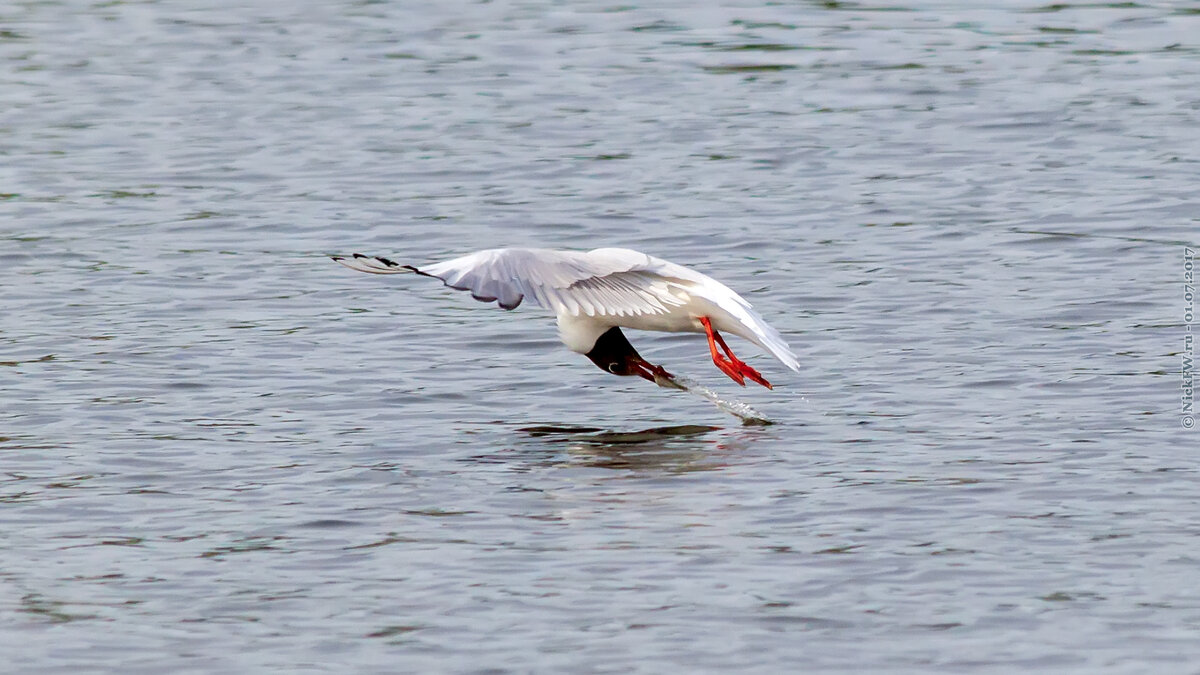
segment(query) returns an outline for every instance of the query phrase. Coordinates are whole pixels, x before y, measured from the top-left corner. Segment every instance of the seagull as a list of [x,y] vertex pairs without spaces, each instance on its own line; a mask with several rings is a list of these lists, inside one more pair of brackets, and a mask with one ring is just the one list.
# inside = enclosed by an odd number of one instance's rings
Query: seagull
[[698,271],[626,248],[601,248],[585,252],[527,248],[503,248],[482,251],[422,267],[401,264],[380,256],[332,256],[333,260],[351,269],[372,274],[412,273],[438,279],[450,288],[469,291],[474,298],[512,311],[524,301],[556,312],[559,334],[567,349],[584,355],[602,370],[618,376],[639,376],[665,387],[683,388],[663,367],[644,361],[622,332],[621,328],[656,331],[706,333],[713,364],[742,387],[748,379],[770,389],[774,387],[756,370],[734,356],[720,332],[735,334],[761,347],[793,371],[799,372],[798,361],[779,332],[765,322],[746,300],[725,285]]

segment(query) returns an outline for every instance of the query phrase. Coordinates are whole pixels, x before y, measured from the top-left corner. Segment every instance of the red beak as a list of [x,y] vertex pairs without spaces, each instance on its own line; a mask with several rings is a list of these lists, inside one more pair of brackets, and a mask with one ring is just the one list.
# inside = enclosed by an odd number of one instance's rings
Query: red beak
[[626,362],[630,372],[650,381],[659,386],[666,388],[686,389],[676,381],[674,376],[665,370],[663,367],[652,364],[637,356],[631,356]]

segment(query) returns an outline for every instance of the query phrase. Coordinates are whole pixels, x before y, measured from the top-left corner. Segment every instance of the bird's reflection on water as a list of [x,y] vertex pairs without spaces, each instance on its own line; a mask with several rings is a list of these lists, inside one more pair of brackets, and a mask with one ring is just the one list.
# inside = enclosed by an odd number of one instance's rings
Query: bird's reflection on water
[[534,438],[552,436],[598,444],[642,444],[701,435],[723,429],[718,426],[696,425],[679,425],[675,426],[658,427],[632,432],[609,431],[599,427],[569,426],[537,426],[518,429]]
[[633,431],[615,431],[598,427],[543,425],[522,428],[517,430],[526,436],[515,450],[527,460],[536,457],[535,463],[542,466],[578,466],[639,472],[648,471],[676,473],[714,470],[728,465],[728,459],[722,451],[728,448],[728,438],[714,436],[723,427],[700,425],[685,425],[657,427]]

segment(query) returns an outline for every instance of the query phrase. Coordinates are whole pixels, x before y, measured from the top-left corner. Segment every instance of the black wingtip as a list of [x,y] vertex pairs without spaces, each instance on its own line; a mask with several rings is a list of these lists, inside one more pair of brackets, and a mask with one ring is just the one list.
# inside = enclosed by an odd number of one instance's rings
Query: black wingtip
[[[367,259],[379,261],[389,267],[399,267],[399,264],[391,260],[381,256],[371,256],[358,253],[354,253],[352,257],[356,259]],[[334,260],[342,260],[342,257],[334,256]]]
[[511,311],[517,308],[521,304],[524,299],[524,295],[519,295],[515,302],[508,304],[502,302],[498,302],[498,306],[505,310]]

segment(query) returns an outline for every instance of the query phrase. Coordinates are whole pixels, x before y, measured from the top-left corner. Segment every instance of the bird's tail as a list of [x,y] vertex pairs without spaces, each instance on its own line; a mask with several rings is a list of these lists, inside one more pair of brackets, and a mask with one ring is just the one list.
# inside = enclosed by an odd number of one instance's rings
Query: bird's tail
[[333,260],[351,269],[362,272],[374,274],[392,274],[417,272],[416,268],[406,265],[402,265],[386,258],[377,256],[371,256],[355,253],[352,257],[330,256]]

